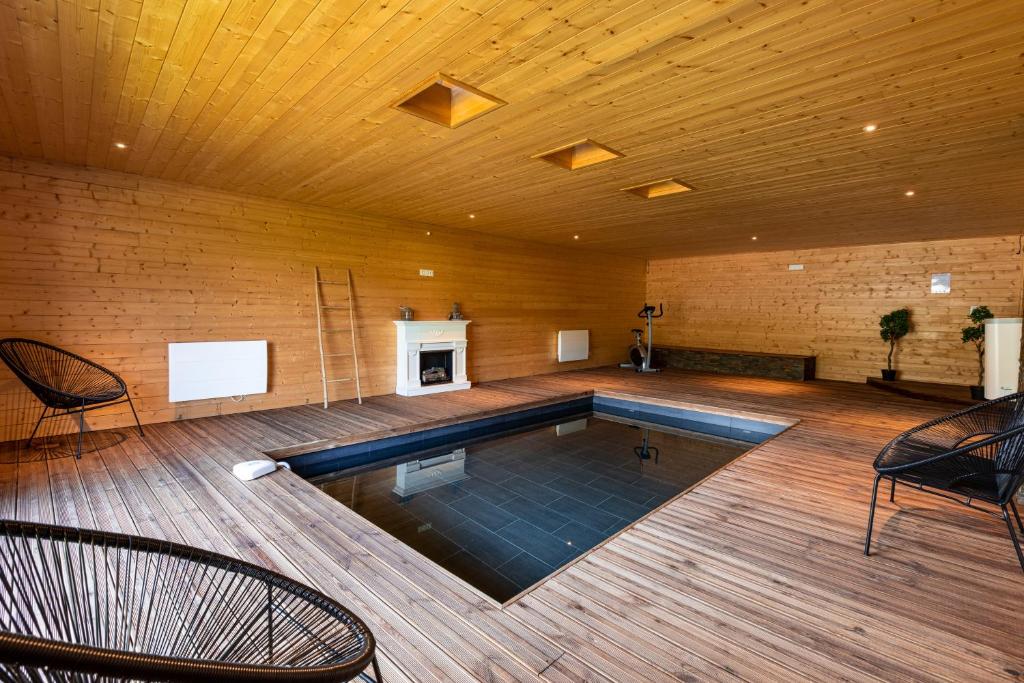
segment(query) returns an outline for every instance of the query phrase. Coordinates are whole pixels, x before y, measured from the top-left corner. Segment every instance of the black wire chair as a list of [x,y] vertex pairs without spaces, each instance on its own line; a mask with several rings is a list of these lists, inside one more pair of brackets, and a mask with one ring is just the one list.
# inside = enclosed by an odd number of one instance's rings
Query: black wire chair
[[973,505],[976,500],[998,507],[1006,524],[1021,567],[1024,572],[1024,556],[1010,515],[1011,511],[1018,527],[1024,534],[1024,526],[1013,497],[1024,482],[1024,393],[1018,393],[973,406],[923,424],[903,433],[886,445],[874,462],[875,474],[864,552],[869,556],[873,521],[879,484],[882,478],[891,479],[890,502],[894,501],[896,483],[955,500],[963,504],[998,516],[995,511]]
[[352,680],[370,666],[380,682],[373,635],[360,619],[331,599],[277,573],[226,556],[165,541],[113,533],[11,521],[0,521],[0,681],[99,681],[128,679],[150,681],[270,681],[311,682]]
[[33,340],[17,338],[0,339],[0,357],[13,372],[44,405],[43,411],[33,430],[28,442],[30,448],[42,420],[76,413],[79,417],[79,432],[76,459],[81,457],[84,428],[84,415],[86,411],[127,402],[130,406],[140,434],[145,436],[125,383],[118,375],[87,359],[54,346]]

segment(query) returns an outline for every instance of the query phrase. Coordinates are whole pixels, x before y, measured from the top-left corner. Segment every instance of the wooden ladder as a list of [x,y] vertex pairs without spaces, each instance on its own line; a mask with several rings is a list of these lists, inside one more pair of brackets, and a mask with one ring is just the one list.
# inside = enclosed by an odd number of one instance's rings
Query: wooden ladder
[[[321,279],[319,267],[314,266],[316,311],[324,410],[328,408],[328,385],[336,383],[355,382],[358,403],[362,404],[358,357],[356,346],[351,270],[345,269],[345,279],[334,281]],[[351,357],[353,372],[351,377],[329,378],[327,371],[327,357]],[[347,304],[343,305],[335,304],[325,305],[321,291],[322,285],[335,286],[344,286],[346,291]],[[325,329],[324,310],[348,310],[349,327]],[[342,334],[349,332],[350,349],[325,354],[325,336]]]

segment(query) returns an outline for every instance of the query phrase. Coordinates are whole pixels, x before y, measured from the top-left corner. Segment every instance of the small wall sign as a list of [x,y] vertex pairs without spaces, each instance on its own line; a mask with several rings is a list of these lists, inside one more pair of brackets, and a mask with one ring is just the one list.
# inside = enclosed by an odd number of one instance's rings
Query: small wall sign
[[951,273],[933,273],[931,276],[931,288],[930,290],[932,294],[949,294],[951,291]]

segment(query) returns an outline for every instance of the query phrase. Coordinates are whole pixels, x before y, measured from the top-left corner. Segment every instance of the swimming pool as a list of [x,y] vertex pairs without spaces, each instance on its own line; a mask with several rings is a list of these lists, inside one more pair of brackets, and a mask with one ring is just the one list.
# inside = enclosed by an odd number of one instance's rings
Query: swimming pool
[[364,450],[296,458],[293,466],[310,481],[372,523],[502,604],[533,586],[782,429],[784,425],[645,404],[619,399],[600,400],[596,398],[510,414],[484,426],[468,423],[443,434],[404,435],[403,443],[379,443]]

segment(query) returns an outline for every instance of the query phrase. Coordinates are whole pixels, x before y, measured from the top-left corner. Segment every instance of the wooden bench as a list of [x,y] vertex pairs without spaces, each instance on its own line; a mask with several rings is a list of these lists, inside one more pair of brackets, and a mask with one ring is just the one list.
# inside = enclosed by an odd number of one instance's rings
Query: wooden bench
[[653,359],[655,367],[664,367],[715,373],[797,380],[804,381],[814,379],[815,371],[815,356],[682,347],[668,346],[655,346],[653,350]]

